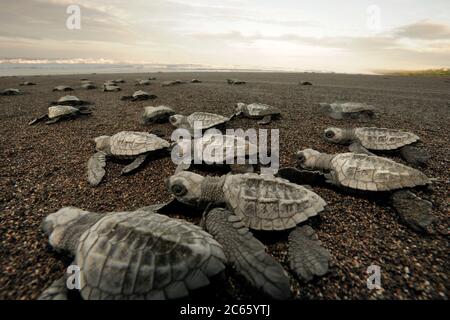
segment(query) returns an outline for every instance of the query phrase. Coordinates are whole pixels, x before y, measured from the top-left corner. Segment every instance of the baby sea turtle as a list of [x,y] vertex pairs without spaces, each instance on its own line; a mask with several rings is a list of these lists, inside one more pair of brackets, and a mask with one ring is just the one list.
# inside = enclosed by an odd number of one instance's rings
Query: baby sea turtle
[[[184,171],[171,176],[166,182],[169,190],[179,202],[189,205],[199,206],[210,205],[216,206],[224,205],[231,211],[222,211],[222,223],[228,222],[228,225],[223,225],[221,229],[215,231],[208,227],[208,214],[206,218],[206,230],[212,234],[224,247],[225,253],[229,250],[240,252],[246,252],[246,239],[236,239],[236,229],[242,229],[241,234],[247,233],[247,228],[269,231],[291,229],[322,211],[326,205],[325,201],[312,191],[302,186],[291,183],[283,179],[250,173],[217,177],[206,177],[190,172]],[[315,275],[324,275],[328,269],[329,253],[321,245],[313,235],[314,231],[303,230],[307,226],[300,226],[298,231],[294,230],[290,237],[290,243],[294,245],[288,256],[294,271],[298,276],[308,281]],[[283,288],[282,292],[286,292],[286,280],[283,280],[283,273],[277,271],[276,275],[280,280],[279,285]],[[235,237],[235,239],[228,239],[228,237]],[[259,278],[252,279],[258,282]],[[235,226],[230,225],[235,222]]]
[[96,89],[97,87],[92,83],[83,83],[81,86],[82,89],[89,90]]
[[121,91],[121,88],[115,84],[113,83],[105,83],[103,86],[103,87],[102,91],[107,92],[116,92]]
[[88,104],[88,102],[81,100],[75,96],[69,95],[68,95],[61,97],[58,101],[50,103],[52,104],[50,105],[55,105],[62,106],[60,105],[71,106],[78,106]]
[[157,123],[163,123],[168,122],[170,116],[174,115],[175,111],[170,107],[166,106],[160,106],[156,107],[149,106],[145,107],[144,106],[144,111],[142,119],[144,124]]
[[71,91],[75,90],[71,87],[69,86],[59,85],[55,87],[54,87],[52,91],[63,91],[63,92],[67,91]]
[[136,85],[149,85],[151,84],[150,80],[146,79],[137,79],[136,81]]
[[157,97],[156,95],[147,93],[147,92],[141,90],[137,90],[139,91],[135,91],[131,96],[124,96],[120,99],[123,100],[125,100],[140,101],[152,99],[156,99]]
[[305,81],[298,83],[303,86],[310,86],[314,85],[310,82],[308,81]]
[[[195,129],[201,130],[205,130],[209,128],[220,126],[231,120],[233,116],[231,117],[227,117],[220,115],[212,113],[204,112],[195,112],[188,116],[176,114],[178,115],[172,115],[169,119],[170,123],[177,128],[189,130],[191,131]],[[193,127],[195,123],[195,128]]]
[[203,82],[197,79],[193,79],[192,78],[191,83],[201,83]]
[[96,146],[96,152],[89,160],[87,166],[88,181],[91,185],[95,186],[99,184],[105,175],[106,157],[112,157],[120,159],[135,159],[132,163],[123,168],[122,174],[130,173],[135,170],[143,164],[149,154],[161,150],[167,149],[171,146],[166,140],[162,139],[155,135],[144,132],[123,131],[111,136],[101,136],[94,139]]
[[[206,134],[201,137],[192,139],[180,139],[173,147],[172,154],[180,161],[176,170],[176,173],[184,170],[188,170],[191,164],[224,165],[229,165],[234,173],[253,172],[253,164],[250,163],[250,158],[256,165],[258,154],[258,148],[255,144],[251,143],[245,138],[234,135],[225,135],[218,133],[213,134]],[[237,161],[239,156],[241,160]]]
[[227,79],[227,83],[231,85],[241,85],[246,84],[246,82],[238,79]]
[[[199,227],[183,220],[175,219],[156,213],[159,206],[151,206],[131,212],[122,212],[103,214],[93,213],[72,207],[63,208],[45,218],[42,225],[45,232],[49,237],[49,243],[55,250],[67,252],[74,257],[72,265],[79,267],[79,292],[82,298],[88,300],[126,300],[143,299],[150,300],[175,299],[187,296],[190,291],[209,285],[209,278],[221,272],[225,267],[226,258],[221,245]],[[67,293],[66,279],[63,277],[42,293],[39,299],[55,300],[68,298]]]
[[341,144],[348,144],[350,151],[357,153],[363,153],[369,155],[375,155],[367,150],[380,151],[398,151],[403,158],[409,163],[417,165],[426,163],[430,156],[422,149],[412,146],[415,143],[421,139],[413,133],[405,131],[393,129],[370,127],[366,127],[351,129],[346,129],[331,127],[324,130],[324,139],[329,142]]
[[162,82],[161,86],[164,87],[172,86],[176,86],[179,85],[184,84],[184,82],[180,80],[174,80],[172,81],[166,81]]
[[[421,202],[427,202],[417,197],[409,197],[412,201],[404,201],[405,197],[396,194],[400,191],[409,191],[402,189],[428,185],[432,180],[418,170],[379,156],[371,156],[363,154],[347,153],[333,155],[322,153],[312,149],[305,149],[297,153],[298,162],[302,168],[312,170],[318,170],[317,175],[324,173],[327,182],[347,190],[357,190],[377,192],[383,191],[392,193],[391,196],[392,204],[403,220],[412,228],[417,231],[419,225],[425,233],[433,220],[435,220],[430,211],[428,205],[421,204]],[[295,178],[295,169],[291,167],[292,176]],[[407,207],[411,213],[406,218],[405,213],[409,211],[404,208]],[[290,180],[288,172],[284,172],[286,177]],[[297,171],[297,177],[301,175],[301,171]]]
[[320,103],[320,110],[325,114],[332,118],[337,120],[346,119],[358,119],[369,120],[375,117],[376,108],[370,105],[364,103],[346,102],[336,102],[332,103]]
[[24,94],[18,89],[10,88],[3,90],[0,95],[7,96],[11,96],[20,95]]
[[62,119],[67,119],[74,118],[81,115],[88,115],[92,113],[87,107],[76,107],[65,105],[55,105],[57,106],[52,106],[48,108],[48,113],[41,116],[32,120],[28,125],[32,125],[38,122],[42,121],[46,119],[48,120],[45,124],[52,124],[57,122]]
[[21,83],[18,85],[23,86],[33,86],[37,84],[32,82],[26,81]]
[[281,111],[276,107],[265,104],[255,103],[249,104],[241,103],[237,103],[235,111],[237,116],[241,114],[248,118],[255,119],[262,119],[257,123],[262,124],[269,124],[273,118],[279,117],[281,115]]

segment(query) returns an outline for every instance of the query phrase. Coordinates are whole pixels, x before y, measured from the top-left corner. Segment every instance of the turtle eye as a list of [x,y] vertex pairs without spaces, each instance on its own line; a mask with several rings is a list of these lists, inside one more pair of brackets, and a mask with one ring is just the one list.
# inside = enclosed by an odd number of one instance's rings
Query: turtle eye
[[335,135],[336,134],[332,131],[330,130],[325,132],[325,136],[328,138],[333,138]]
[[187,193],[187,189],[182,185],[176,184],[171,187],[171,189],[172,193],[176,196],[182,196],[186,194]]
[[303,153],[304,152],[298,152],[296,156],[299,163],[304,163],[306,159]]

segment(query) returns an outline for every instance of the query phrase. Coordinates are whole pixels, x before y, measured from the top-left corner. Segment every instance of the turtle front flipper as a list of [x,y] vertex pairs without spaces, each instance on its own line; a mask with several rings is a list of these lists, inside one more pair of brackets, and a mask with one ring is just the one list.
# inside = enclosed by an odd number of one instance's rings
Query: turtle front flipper
[[289,278],[280,264],[271,256],[265,252],[265,246],[253,236],[251,232],[245,227],[240,218],[225,209],[219,208],[215,208],[207,214],[205,223],[206,229],[222,246],[227,259],[235,268],[237,272],[241,275],[254,287],[261,290],[271,297],[277,299],[288,299],[291,295]]
[[353,153],[360,154],[365,154],[371,156],[373,156],[376,155],[372,153],[365,148],[362,144],[358,142],[355,142],[349,145],[349,151]]
[[257,123],[261,125],[265,125],[270,124],[271,120],[272,120],[272,116],[270,115],[266,115],[268,116],[264,116],[263,119],[259,120]]
[[105,168],[106,164],[106,154],[102,152],[97,152],[88,160],[87,169],[88,180],[91,185],[93,186],[97,186],[102,180],[106,172],[104,168]]
[[63,276],[62,277],[56,280],[46,289],[45,289],[37,299],[38,300],[68,300],[68,292],[66,282],[66,278],[67,277]]
[[147,153],[137,156],[136,158],[132,163],[123,168],[122,173],[123,174],[127,174],[137,169],[143,164],[146,159],[148,155],[148,153]]
[[46,114],[44,114],[34,119],[27,124],[29,125],[33,125],[47,118],[49,116]]
[[304,226],[298,227],[291,232],[289,236],[289,241],[288,256],[290,267],[295,274],[306,281],[310,281],[315,276],[323,276],[328,270],[330,255],[327,249],[322,246],[320,241],[314,231],[310,226],[306,225]]
[[175,175],[176,174],[182,171],[185,171],[189,170],[190,166],[190,163],[186,163],[182,161],[182,162],[179,163],[175,171]]
[[282,168],[278,170],[277,176],[281,178],[285,179],[293,183],[301,185],[318,185],[325,184],[325,178],[324,174],[318,171],[302,170],[296,168],[290,167]]
[[57,122],[60,120],[60,117],[56,117],[56,118],[51,119],[46,122],[47,125],[56,123]]
[[410,164],[417,166],[425,166],[430,158],[430,156],[426,150],[415,146],[408,145],[401,148],[399,153],[404,160]]
[[401,190],[396,192],[391,196],[392,204],[403,223],[413,230],[420,233],[432,233],[430,226],[437,219],[432,213],[432,203],[428,201],[424,200],[417,196],[409,190]]

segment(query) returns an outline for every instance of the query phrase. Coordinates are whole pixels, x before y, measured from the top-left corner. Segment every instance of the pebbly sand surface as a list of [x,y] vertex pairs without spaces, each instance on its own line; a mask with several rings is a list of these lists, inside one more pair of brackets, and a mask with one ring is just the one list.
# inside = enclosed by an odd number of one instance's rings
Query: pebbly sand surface
[[[296,280],[291,274],[291,284],[294,298],[306,299],[449,299],[449,259],[448,224],[449,211],[450,81],[445,78],[322,74],[228,73],[159,73],[155,74],[102,74],[57,76],[1,77],[0,90],[11,87],[21,88],[25,95],[0,98],[0,169],[0,299],[34,299],[54,280],[60,277],[70,260],[52,251],[40,227],[42,218],[64,206],[75,206],[95,212],[130,210],[170,199],[163,180],[174,172],[175,166],[168,157],[149,162],[140,171],[128,176],[119,175],[124,163],[108,162],[105,180],[96,188],[90,187],[85,177],[86,162],[95,149],[91,138],[124,130],[146,131],[160,129],[169,140],[173,128],[168,124],[145,126],[140,123],[143,105],[171,105],[178,113],[188,114],[195,111],[207,111],[231,116],[235,102],[259,102],[275,105],[283,111],[283,118],[261,127],[254,120],[239,118],[230,123],[229,128],[280,128],[280,161],[282,166],[295,166],[294,152],[309,147],[328,153],[345,152],[347,147],[327,144],[320,136],[327,126],[376,126],[410,130],[421,137],[432,157],[424,173],[438,180],[430,188],[417,190],[416,194],[432,202],[437,219],[434,235],[419,235],[403,225],[389,204],[386,195],[345,194],[331,187],[313,187],[329,204],[323,214],[306,222],[313,226],[324,245],[332,254],[329,273],[308,283]],[[50,91],[57,84],[72,85],[76,90],[70,94],[93,103],[96,108],[91,116],[47,126],[42,123],[32,126],[26,125],[30,120],[46,111],[50,103],[66,93]],[[370,123],[333,120],[317,113],[317,103],[347,100],[372,104],[382,110],[379,117]],[[233,271],[227,269],[226,275],[213,280],[211,286],[194,292],[190,299],[223,300],[233,298],[259,299],[261,295],[248,287]],[[288,270],[286,243],[287,232],[255,235],[268,246],[268,250]],[[159,97],[155,100],[138,102],[120,101],[121,96],[137,90],[134,79],[154,76],[158,79],[142,89]],[[100,85],[106,80],[123,78],[122,92],[114,93],[80,89],[80,78],[86,78]],[[368,290],[366,269],[373,264],[381,267],[381,290]],[[189,80],[193,78],[203,80],[201,84],[186,84],[174,87],[160,87],[163,80]],[[199,212],[187,211],[172,214],[196,223],[200,220]],[[226,85],[225,78],[237,78],[248,81],[245,86]],[[19,83],[25,81],[37,82],[36,86],[18,87]],[[298,81],[311,81],[314,86],[299,86]]]

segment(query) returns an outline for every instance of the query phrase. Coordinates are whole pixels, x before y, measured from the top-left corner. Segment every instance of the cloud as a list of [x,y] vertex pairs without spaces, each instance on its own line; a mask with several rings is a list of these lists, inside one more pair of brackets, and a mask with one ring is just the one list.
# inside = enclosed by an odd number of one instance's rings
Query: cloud
[[394,30],[394,35],[400,37],[412,39],[431,40],[450,40],[450,26],[445,24],[428,21],[422,21],[420,22],[404,26]]

